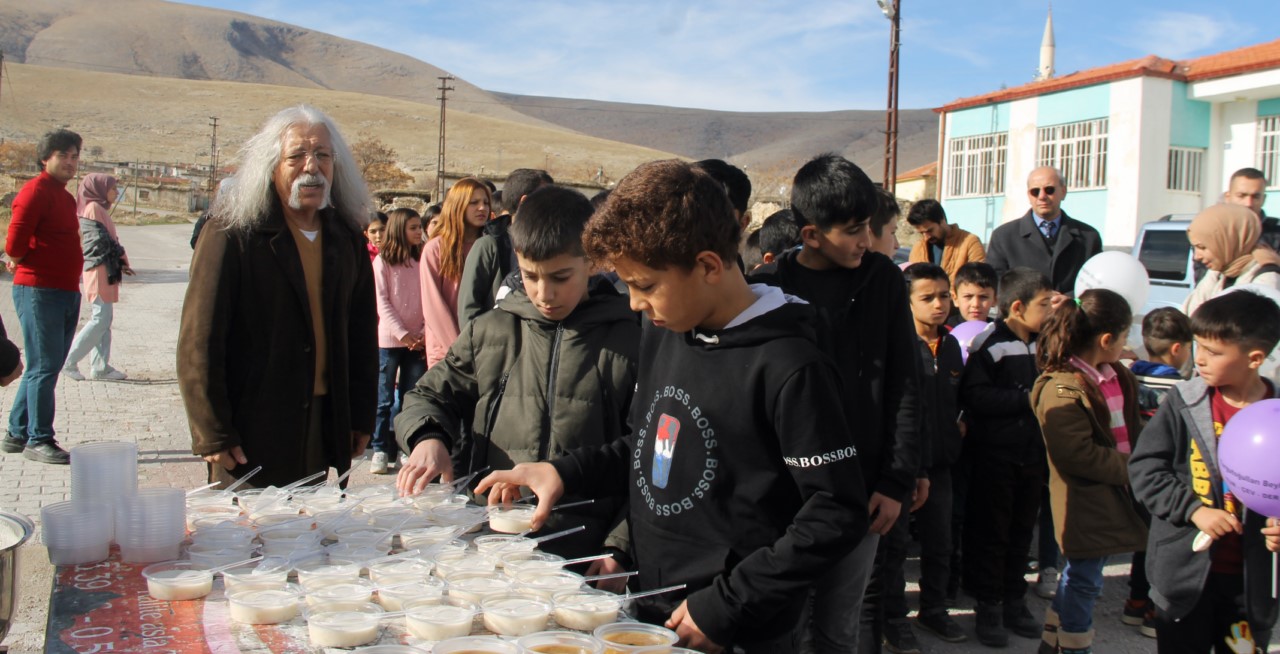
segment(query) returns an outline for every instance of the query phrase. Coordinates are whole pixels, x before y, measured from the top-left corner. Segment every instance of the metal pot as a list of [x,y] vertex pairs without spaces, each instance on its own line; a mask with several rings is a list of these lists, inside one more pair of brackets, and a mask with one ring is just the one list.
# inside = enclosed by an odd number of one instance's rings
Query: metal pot
[[17,587],[17,550],[34,534],[34,523],[23,515],[7,512],[0,512],[0,643],[4,640],[10,627],[13,614],[16,605]]

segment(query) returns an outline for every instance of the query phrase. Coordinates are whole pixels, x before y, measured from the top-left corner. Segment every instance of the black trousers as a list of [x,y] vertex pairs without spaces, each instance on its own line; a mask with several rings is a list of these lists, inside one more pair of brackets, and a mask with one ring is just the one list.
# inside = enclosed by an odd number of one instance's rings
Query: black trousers
[[1247,636],[1251,636],[1257,652],[1266,652],[1270,637],[1270,630],[1250,633],[1245,615],[1244,582],[1241,575],[1225,575],[1210,572],[1195,608],[1188,615],[1177,621],[1172,620],[1161,610],[1157,609],[1157,641],[1159,654],[1231,654],[1249,650],[1239,646],[1232,648],[1228,639],[1239,641]]
[[984,603],[995,603],[1024,598],[1027,588],[1025,577],[1026,559],[1036,526],[1047,469],[1044,462],[1024,464],[1003,460],[976,452],[972,462],[963,535],[963,583],[968,592]]
[[944,612],[946,608],[946,585],[949,578],[952,552],[951,525],[953,496],[950,467],[930,468],[927,472],[930,483],[928,500],[913,515],[904,510],[891,532],[880,544],[885,551],[882,566],[882,573],[885,583],[884,598],[885,618],[890,620],[905,618],[909,611],[905,594],[905,578],[903,569],[910,540],[908,523],[914,516],[920,547],[920,614]]

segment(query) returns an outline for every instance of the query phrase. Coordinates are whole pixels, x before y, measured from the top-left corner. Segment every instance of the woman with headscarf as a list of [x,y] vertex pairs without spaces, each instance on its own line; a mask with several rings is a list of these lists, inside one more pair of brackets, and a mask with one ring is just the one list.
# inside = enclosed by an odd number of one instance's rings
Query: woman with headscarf
[[63,375],[78,381],[86,379],[78,370],[78,363],[92,350],[90,378],[97,380],[124,380],[127,375],[109,365],[114,303],[119,301],[119,286],[123,274],[133,275],[124,250],[119,242],[109,209],[118,197],[117,180],[112,175],[92,173],[82,177],[77,194],[81,243],[85,260],[81,283],[84,300],[91,304],[91,316],[74,338],[63,369]]
[[1183,311],[1190,316],[1202,304],[1229,287],[1255,284],[1280,289],[1280,255],[1259,243],[1262,227],[1258,216],[1246,207],[1226,204],[1217,204],[1202,211],[1193,219],[1187,231],[1195,260],[1205,265],[1208,270],[1184,303]]

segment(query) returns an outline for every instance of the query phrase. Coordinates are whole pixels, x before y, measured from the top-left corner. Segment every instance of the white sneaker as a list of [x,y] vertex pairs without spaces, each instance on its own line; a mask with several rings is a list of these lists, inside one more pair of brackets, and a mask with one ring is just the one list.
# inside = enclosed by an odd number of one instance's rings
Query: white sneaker
[[1054,598],[1059,581],[1059,571],[1055,568],[1049,567],[1041,570],[1034,585],[1034,590],[1035,594],[1044,599],[1050,599]]
[[102,373],[95,372],[91,373],[91,378],[95,380],[105,380],[118,381],[127,379],[127,374],[117,369],[112,368]]
[[78,368],[72,367],[68,368],[63,368],[62,373],[64,376],[77,381],[83,381],[85,378]]
[[398,465],[401,469],[408,463],[409,459],[407,455],[401,453],[398,458]]
[[388,457],[386,453],[382,452],[374,452],[371,458],[370,467],[370,472],[373,474],[388,474]]

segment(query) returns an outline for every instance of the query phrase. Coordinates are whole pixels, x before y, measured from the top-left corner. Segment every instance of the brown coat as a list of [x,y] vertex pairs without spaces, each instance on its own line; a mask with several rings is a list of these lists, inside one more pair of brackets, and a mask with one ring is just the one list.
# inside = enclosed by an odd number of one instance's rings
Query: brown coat
[[[1031,402],[1042,428],[1050,464],[1050,491],[1055,534],[1064,554],[1070,558],[1095,558],[1120,553],[1146,550],[1147,528],[1134,503],[1128,476],[1128,454],[1119,452],[1109,422],[1109,413],[1099,391],[1074,371],[1043,373],[1032,389]],[[1135,443],[1142,427],[1136,400],[1137,381],[1127,369],[1113,363],[1126,398],[1125,417],[1131,443]]]
[[[986,253],[979,238],[956,225],[952,224],[943,245],[942,259],[939,264],[947,273],[953,283],[957,272],[964,264],[972,262],[982,262],[986,260]],[[912,263],[925,262],[929,261],[927,238],[919,238],[910,251],[908,261]]]
[[[262,225],[243,231],[231,231],[215,219],[210,222],[196,245],[182,315],[177,350],[177,375],[191,429],[194,455],[208,455],[240,445],[249,462],[229,472],[211,470],[211,480],[237,478],[260,464],[265,469],[251,480],[250,486],[284,485],[320,470],[309,468],[302,455],[309,425],[315,373],[314,338],[302,264],[291,232],[287,229],[278,208]],[[326,316],[328,391],[323,409],[323,461],[341,472],[350,467],[353,431],[370,434],[374,424],[378,362],[374,286],[371,266],[362,238],[329,210],[321,211],[323,230],[323,310]]]

